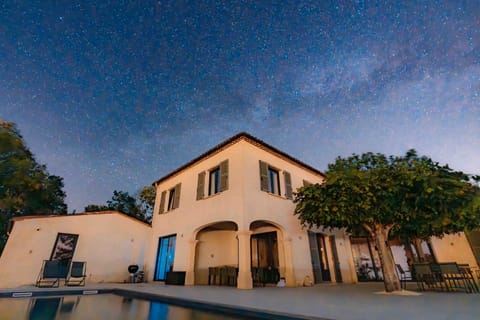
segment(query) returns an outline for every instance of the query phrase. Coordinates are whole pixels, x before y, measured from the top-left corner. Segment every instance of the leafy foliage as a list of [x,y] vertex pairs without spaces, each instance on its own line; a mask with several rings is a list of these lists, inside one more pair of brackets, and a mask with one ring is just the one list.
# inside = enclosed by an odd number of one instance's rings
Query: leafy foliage
[[478,180],[478,177],[471,177],[461,172],[454,171],[447,166],[442,166],[426,157],[418,157],[415,150],[411,150],[403,157],[387,157],[381,154],[366,153],[361,156],[354,155],[346,159],[337,158],[335,164],[330,164],[326,173],[328,179],[323,185],[318,184],[300,188],[295,196],[296,211],[302,223],[310,225],[344,228],[351,232],[361,227],[373,227],[377,224],[393,227],[399,233],[422,238],[470,229],[480,226],[478,207],[474,205],[479,196],[479,187],[471,183],[471,179]]
[[63,189],[63,178],[48,173],[45,165],[41,165],[37,163],[33,155],[27,147],[20,133],[13,122],[5,122],[0,119],[0,249],[2,249],[7,239],[7,231],[9,219],[15,216],[30,215],[67,214],[67,206],[64,201],[66,195]]
[[97,205],[91,204],[86,206],[84,210],[87,212],[115,210],[123,213],[127,215],[149,223],[151,222],[151,218],[155,197],[155,188],[149,186],[142,189],[137,197],[132,196],[127,192],[115,190],[111,199],[107,201],[106,205]]
[[[427,157],[419,157],[415,150],[409,150],[404,157],[387,157],[381,154],[367,153],[360,156],[354,155],[348,158],[337,158],[335,163],[329,165],[326,173],[327,179],[325,183],[308,186],[299,189],[295,195],[296,213],[303,224],[345,229],[351,232],[357,232],[362,228],[369,232],[381,252],[381,256],[387,291],[396,290],[396,275],[391,274],[394,270],[393,259],[390,259],[391,251],[383,248],[391,230],[397,235],[406,238],[427,238],[431,236],[460,231],[480,226],[480,217],[478,208],[479,188],[471,180],[478,181],[478,177],[471,177],[461,172],[455,171],[446,166],[441,166]],[[394,285],[386,284],[389,276]]]

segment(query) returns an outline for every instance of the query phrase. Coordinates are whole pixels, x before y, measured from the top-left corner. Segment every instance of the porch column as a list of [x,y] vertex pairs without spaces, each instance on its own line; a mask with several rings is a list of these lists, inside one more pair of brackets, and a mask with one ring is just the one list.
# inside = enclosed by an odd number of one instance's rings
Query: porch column
[[237,288],[242,289],[253,289],[253,284],[251,272],[251,258],[250,241],[251,231],[237,231],[236,235],[238,240],[238,266],[239,268],[237,282]]
[[288,237],[282,240],[283,241],[285,260],[285,276],[286,286],[291,287],[296,287],[296,282],[293,264],[292,251],[292,239]]
[[185,285],[194,285],[194,280],[195,280],[194,276],[195,258],[196,246],[198,242],[198,240],[189,240],[188,243],[189,249],[189,253],[186,271],[185,281]]

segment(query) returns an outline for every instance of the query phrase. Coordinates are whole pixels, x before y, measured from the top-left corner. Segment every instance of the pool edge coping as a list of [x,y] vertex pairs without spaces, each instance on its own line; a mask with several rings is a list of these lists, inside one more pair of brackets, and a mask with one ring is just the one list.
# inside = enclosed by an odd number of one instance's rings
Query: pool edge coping
[[236,315],[247,318],[254,316],[258,318],[269,320],[334,320],[331,318],[320,317],[274,311],[272,310],[218,303],[188,298],[184,298],[157,293],[147,292],[133,289],[129,289],[114,287],[116,288],[74,289],[62,289],[54,288],[56,290],[47,290],[52,288],[44,288],[33,290],[26,289],[22,290],[20,288],[6,291],[0,293],[0,298],[12,298],[14,299],[71,295],[86,295],[109,294],[117,294],[122,296],[142,299],[152,301],[156,301],[168,303],[179,306],[214,312],[224,312],[230,315]]

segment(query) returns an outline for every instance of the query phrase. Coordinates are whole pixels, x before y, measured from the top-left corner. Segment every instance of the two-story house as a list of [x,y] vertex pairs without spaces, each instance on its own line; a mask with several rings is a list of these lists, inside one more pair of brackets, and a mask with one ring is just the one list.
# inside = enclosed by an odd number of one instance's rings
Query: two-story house
[[[239,133],[155,182],[156,198],[151,226],[120,213],[113,211],[55,216],[17,217],[13,219],[9,238],[0,259],[0,288],[34,284],[42,267],[43,260],[64,259],[87,262],[87,283],[122,282],[129,280],[128,265],[137,264],[144,272],[146,281],[163,281],[174,272],[185,273],[185,285],[217,283],[218,270],[234,271],[233,276],[227,273],[227,283],[246,290],[256,284],[264,270],[268,281],[274,283],[282,277],[288,287],[323,282],[355,283],[359,280],[381,280],[376,250],[367,239],[350,238],[343,230],[311,229],[302,226],[294,213],[293,193],[300,187],[310,183],[321,183],[326,179],[320,171],[246,133]],[[475,254],[480,243],[478,233],[472,232],[468,238],[462,233],[430,239],[428,250],[438,262],[454,261],[478,267]],[[401,244],[392,243],[392,250],[397,263],[408,267],[406,254]]]
[[349,238],[342,230],[306,230],[294,214],[293,191],[308,183],[321,183],[325,177],[321,172],[248,134],[240,133],[210,150],[171,173],[155,182],[157,193],[151,235],[147,251],[146,268],[153,271],[152,280],[164,280],[169,270],[186,270],[186,284],[207,284],[209,268],[224,265],[238,267],[238,288],[252,288],[252,267],[277,269],[288,287],[303,284],[307,276],[312,282],[331,281],[355,282],[355,276]]

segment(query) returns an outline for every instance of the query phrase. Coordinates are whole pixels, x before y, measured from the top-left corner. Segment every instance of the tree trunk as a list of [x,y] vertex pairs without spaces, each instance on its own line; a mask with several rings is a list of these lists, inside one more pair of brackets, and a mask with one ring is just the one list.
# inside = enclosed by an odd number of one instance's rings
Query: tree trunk
[[379,256],[382,266],[383,275],[384,279],[384,283],[386,292],[398,291],[401,290],[401,284],[396,272],[396,267],[392,252],[387,242],[388,238],[388,234],[391,228],[390,226],[385,226],[381,224],[376,224],[373,230],[371,230],[372,236],[378,249]]
[[417,255],[419,262],[424,262],[425,260],[425,254],[423,250],[422,243],[422,239],[416,238],[414,238],[413,241],[414,246],[417,253]]

